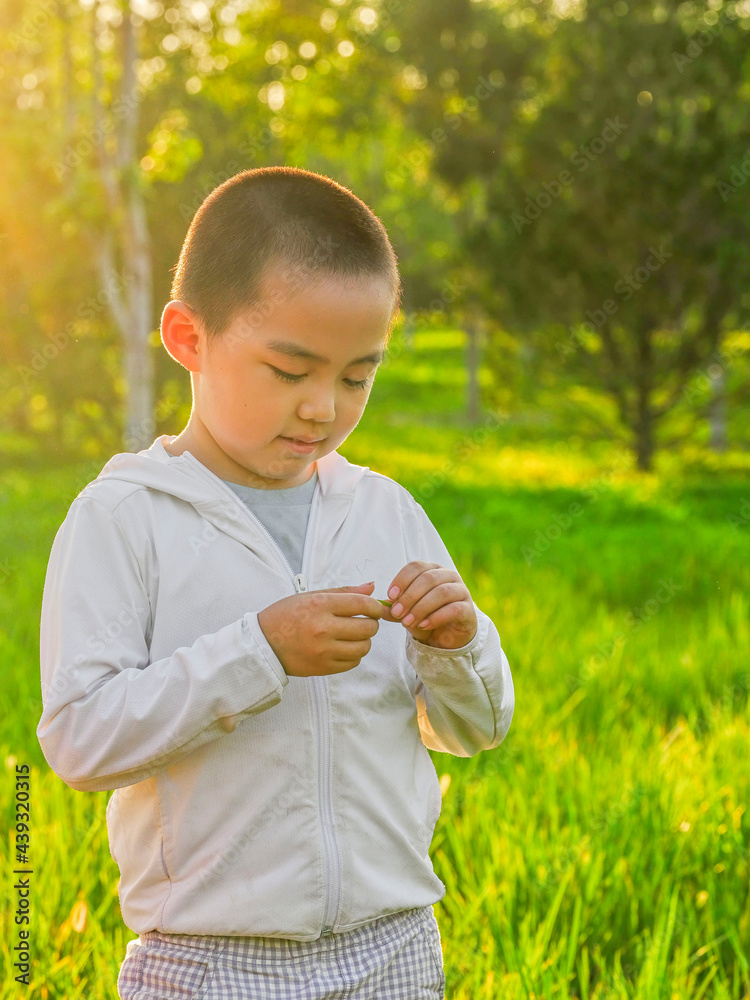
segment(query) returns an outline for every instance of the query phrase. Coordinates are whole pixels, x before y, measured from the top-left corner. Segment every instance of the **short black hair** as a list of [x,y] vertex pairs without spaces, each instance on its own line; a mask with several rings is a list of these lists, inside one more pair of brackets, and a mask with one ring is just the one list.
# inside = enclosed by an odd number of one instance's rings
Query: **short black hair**
[[382,221],[351,191],[328,177],[296,167],[275,166],[244,170],[217,186],[199,206],[185,237],[171,287],[171,299],[185,302],[201,322],[209,341],[223,333],[237,316],[262,306],[262,287],[264,276],[274,268],[301,285],[318,283],[332,277],[381,276],[390,282],[394,302],[390,332],[401,304],[402,286],[397,257]]

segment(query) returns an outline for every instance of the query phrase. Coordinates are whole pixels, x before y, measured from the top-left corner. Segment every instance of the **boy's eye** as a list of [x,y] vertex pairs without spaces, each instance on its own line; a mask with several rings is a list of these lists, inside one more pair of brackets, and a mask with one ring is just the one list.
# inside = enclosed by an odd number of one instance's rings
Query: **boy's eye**
[[[269,366],[277,378],[289,383],[295,383],[306,377],[305,374],[295,375],[281,371],[273,366]],[[363,389],[370,384],[371,379],[369,377],[362,380],[343,379],[343,380],[349,387],[357,389]]]
[[272,366],[270,366],[275,376],[283,380],[291,383],[296,382],[303,378],[305,375],[293,375],[282,371]]

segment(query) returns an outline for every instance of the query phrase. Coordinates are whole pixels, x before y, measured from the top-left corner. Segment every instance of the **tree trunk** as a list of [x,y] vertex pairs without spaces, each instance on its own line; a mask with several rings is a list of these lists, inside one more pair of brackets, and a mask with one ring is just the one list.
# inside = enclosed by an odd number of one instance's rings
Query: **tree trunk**
[[[63,130],[62,147],[66,148],[73,138],[76,124],[72,46],[73,44],[71,19],[67,1],[60,4],[58,15],[61,21],[63,81],[62,93],[63,109]],[[70,197],[74,190],[73,175],[73,170],[69,169],[64,172],[63,178],[65,193]]]
[[[110,211],[108,225],[100,241],[98,262],[103,281],[106,285],[117,272],[116,246],[122,261],[124,291],[118,284],[110,290],[110,309],[121,336],[123,348],[123,364],[126,386],[123,443],[125,451],[138,451],[151,444],[155,429],[154,412],[154,367],[149,340],[153,325],[152,261],[145,203],[139,181],[139,165],[136,142],[140,96],[136,76],[137,47],[129,2],[124,4],[120,33],[122,59],[121,74],[121,106],[114,131],[117,146],[111,155],[102,140],[97,145],[101,178]],[[99,136],[113,130],[102,127],[105,111],[100,98],[102,79],[96,48],[96,17],[94,17],[94,112]]]
[[472,425],[479,423],[481,411],[481,399],[479,378],[481,347],[481,329],[480,322],[476,314],[472,312],[467,316],[466,323],[467,347],[466,356],[467,378],[467,392],[466,409],[468,422]]
[[638,332],[638,341],[635,355],[636,365],[635,377],[636,381],[635,430],[635,449],[638,469],[642,471],[651,471],[655,446],[655,430],[656,416],[654,412],[652,397],[653,375],[653,359],[652,324],[646,319]]
[[133,321],[131,327],[123,332],[124,362],[126,385],[126,398],[124,438],[127,449],[137,451],[152,444],[155,431],[154,410],[154,366],[149,339],[152,329],[153,294],[150,243],[144,201],[138,188],[133,184],[129,198],[127,228],[126,261],[131,280],[128,286],[128,312]]
[[643,411],[638,413],[637,424],[635,430],[635,448],[638,470],[650,472],[653,466],[653,458],[655,445],[654,438],[654,419],[649,407]]
[[414,350],[415,324],[414,315],[408,285],[405,285],[402,301],[403,322],[402,327],[402,333],[404,348],[410,352]]
[[709,416],[710,436],[709,445],[712,451],[719,453],[725,452],[728,446],[727,427],[726,382],[726,371],[722,365],[718,375],[712,381],[712,386],[711,390],[712,396],[709,406]]
[[520,341],[518,354],[519,372],[519,395],[521,403],[524,409],[533,407],[534,397],[534,388],[536,381],[534,377],[536,354],[534,347],[524,336]]

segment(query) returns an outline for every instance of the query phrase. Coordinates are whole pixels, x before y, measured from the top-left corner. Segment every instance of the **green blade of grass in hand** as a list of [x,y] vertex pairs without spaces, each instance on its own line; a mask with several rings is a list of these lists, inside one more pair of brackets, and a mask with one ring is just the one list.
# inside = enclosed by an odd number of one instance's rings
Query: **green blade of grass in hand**
[[392,602],[387,600],[379,599],[377,599],[380,603],[388,607],[392,607]]

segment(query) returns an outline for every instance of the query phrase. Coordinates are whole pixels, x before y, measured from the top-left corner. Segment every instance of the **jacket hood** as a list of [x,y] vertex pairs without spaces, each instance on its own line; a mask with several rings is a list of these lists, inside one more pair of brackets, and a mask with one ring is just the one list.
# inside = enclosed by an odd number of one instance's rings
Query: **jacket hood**
[[[188,450],[179,456],[173,456],[166,451],[163,443],[175,440],[174,435],[159,435],[150,447],[137,453],[116,453],[103,467],[96,480],[117,480],[165,492],[188,502],[199,509],[207,504],[211,506],[217,503],[216,482],[219,478],[204,466]],[[320,488],[323,498],[332,495],[352,495],[359,481],[370,471],[368,467],[353,464],[334,450],[316,461]]]
[[[174,436],[162,435],[155,439],[150,447],[137,453],[118,453],[107,462],[98,476],[85,490],[94,492],[107,485],[114,486],[121,483],[169,494],[191,504],[200,515],[220,530],[232,536],[245,545],[257,550],[266,549],[271,560],[276,547],[253,518],[248,518],[243,504],[230,488],[188,451],[174,457],[164,449],[164,441],[174,440]],[[319,501],[324,513],[317,532],[322,545],[330,546],[344,521],[353,501],[355,486],[370,472],[369,468],[353,464],[334,450],[317,461],[318,481],[313,506]],[[118,489],[116,500],[123,499]]]

